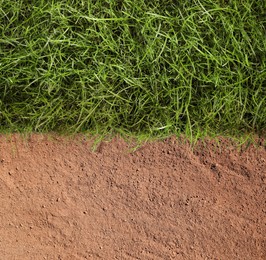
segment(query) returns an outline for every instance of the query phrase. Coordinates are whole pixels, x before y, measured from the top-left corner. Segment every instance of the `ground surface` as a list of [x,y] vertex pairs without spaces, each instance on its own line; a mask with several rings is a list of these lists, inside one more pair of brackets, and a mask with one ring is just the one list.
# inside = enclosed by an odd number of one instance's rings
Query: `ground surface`
[[165,141],[147,144],[133,153],[129,153],[129,146],[123,141],[116,139],[109,143],[103,142],[95,152],[91,152],[90,143],[84,140],[72,141],[35,135],[28,139],[22,139],[17,136],[1,136],[0,149],[0,259],[165,259],[266,259],[266,150],[262,147],[256,149],[252,146],[247,150],[240,153],[234,150],[229,141],[223,141],[220,149],[213,141],[206,145],[202,145],[192,152],[187,144],[182,144],[171,138]]

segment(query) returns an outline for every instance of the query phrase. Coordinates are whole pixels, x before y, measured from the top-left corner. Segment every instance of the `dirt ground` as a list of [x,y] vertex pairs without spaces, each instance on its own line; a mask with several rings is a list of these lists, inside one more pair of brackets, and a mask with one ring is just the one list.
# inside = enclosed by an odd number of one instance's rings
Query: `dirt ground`
[[252,259],[257,260],[266,258],[266,147],[255,148],[252,144],[247,150],[237,151],[229,140],[221,140],[220,147],[213,141],[200,145],[193,150],[186,144],[171,138],[164,141],[148,143],[134,152],[130,152],[131,145],[118,138],[114,138],[111,142],[102,142],[93,153],[91,149],[91,141],[80,139],[72,140],[41,135],[33,135],[28,138],[22,138],[17,135],[0,137],[0,259],[6,260],[49,259],[177,259]]

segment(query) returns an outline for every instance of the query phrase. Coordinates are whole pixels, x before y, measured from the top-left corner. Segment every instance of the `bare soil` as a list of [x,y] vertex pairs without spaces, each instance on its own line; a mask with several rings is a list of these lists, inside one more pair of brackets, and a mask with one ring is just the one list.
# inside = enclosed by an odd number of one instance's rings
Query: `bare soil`
[[129,149],[133,146],[116,137],[110,142],[102,142],[94,152],[91,150],[92,141],[79,138],[71,139],[41,135],[33,135],[28,138],[22,138],[17,135],[0,136],[0,259],[6,260],[11,259],[126,259],[244,259],[253,260],[266,259],[266,147],[260,146],[256,148],[252,145],[246,150],[237,150],[229,140],[221,139],[220,146],[213,141],[199,144],[193,151],[188,144],[172,137],[164,141],[147,143],[142,147],[133,152]]

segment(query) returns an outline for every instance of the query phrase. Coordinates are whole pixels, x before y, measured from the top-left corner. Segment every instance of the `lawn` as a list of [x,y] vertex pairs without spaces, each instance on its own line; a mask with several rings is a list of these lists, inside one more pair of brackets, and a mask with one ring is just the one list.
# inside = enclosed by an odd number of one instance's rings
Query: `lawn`
[[103,134],[113,132],[138,135],[145,134],[158,136],[182,133],[194,137],[206,134],[241,135],[248,132],[263,134],[266,127],[266,0],[193,0],[188,1],[160,0],[149,1],[139,0],[101,0],[87,1],[83,0],[37,1],[21,1],[0,0],[0,123],[2,132],[30,131],[39,132],[51,131],[72,133],[81,132],[99,133]]

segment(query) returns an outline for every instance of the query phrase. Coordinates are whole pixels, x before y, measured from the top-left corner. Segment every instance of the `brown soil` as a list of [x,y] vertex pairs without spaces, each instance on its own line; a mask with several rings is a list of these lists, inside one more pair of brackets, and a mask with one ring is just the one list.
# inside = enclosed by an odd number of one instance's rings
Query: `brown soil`
[[221,140],[220,148],[214,141],[209,141],[207,145],[200,144],[193,152],[187,144],[171,138],[161,142],[148,143],[134,152],[129,152],[130,145],[116,137],[110,142],[102,142],[95,152],[91,152],[91,143],[83,140],[69,140],[38,135],[33,135],[27,140],[13,134],[13,136],[0,136],[0,259],[72,259],[242,259],[266,259],[266,151],[264,147],[255,148],[252,144],[247,150],[238,152],[228,140]]

